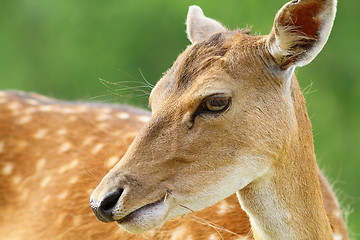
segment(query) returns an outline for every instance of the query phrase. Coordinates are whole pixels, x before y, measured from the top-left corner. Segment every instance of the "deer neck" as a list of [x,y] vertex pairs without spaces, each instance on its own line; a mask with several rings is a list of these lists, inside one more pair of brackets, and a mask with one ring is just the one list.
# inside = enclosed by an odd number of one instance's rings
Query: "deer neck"
[[323,205],[323,201],[318,177],[318,173],[313,144],[311,125],[306,113],[305,102],[295,77],[292,84],[292,96],[298,128],[295,135],[288,145],[284,152],[276,161],[271,171],[267,174],[256,180],[243,189],[237,192],[240,203],[249,216],[255,239],[259,240],[276,239],[333,239],[329,222]]

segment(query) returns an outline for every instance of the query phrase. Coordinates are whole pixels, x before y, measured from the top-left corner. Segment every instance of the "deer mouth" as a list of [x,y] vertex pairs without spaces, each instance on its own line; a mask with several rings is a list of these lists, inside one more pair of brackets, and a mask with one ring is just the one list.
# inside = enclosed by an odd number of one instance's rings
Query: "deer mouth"
[[120,219],[116,220],[117,224],[124,229],[132,233],[140,233],[151,229],[159,226],[166,220],[167,214],[169,207],[165,201],[165,197],[155,202],[150,203],[139,208],[130,213],[124,217]]
[[161,199],[157,201],[143,206],[135,210],[124,217],[118,220],[115,221],[119,224],[120,224],[129,220],[136,217],[136,216],[141,214],[141,212],[149,210],[153,208],[156,208],[156,206],[161,204],[164,200],[165,199]]

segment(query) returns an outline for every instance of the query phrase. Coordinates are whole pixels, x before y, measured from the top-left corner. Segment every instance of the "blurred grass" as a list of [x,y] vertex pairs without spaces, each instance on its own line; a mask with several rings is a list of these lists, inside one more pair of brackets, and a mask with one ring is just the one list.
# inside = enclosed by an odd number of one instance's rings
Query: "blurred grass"
[[[188,6],[194,4],[200,5],[208,16],[220,20],[227,26],[231,28],[253,26],[253,32],[267,34],[271,28],[274,14],[286,1],[274,0],[269,1],[253,0],[201,1],[197,0],[169,1],[162,0],[142,1],[103,1],[67,0],[57,1],[35,0],[2,0],[0,10],[0,89],[17,89],[36,92],[57,98],[90,100],[94,98],[102,101],[113,100],[146,107],[146,96],[136,96],[143,93],[134,92],[132,97],[111,95],[105,96],[107,88],[98,78],[113,82],[131,81],[122,86],[138,86],[137,81],[143,81],[142,72],[148,81],[155,83],[164,71],[171,66],[176,57],[189,43],[185,35],[185,18]],[[360,33],[359,22],[360,2],[353,0],[341,0],[339,4],[337,17],[331,37],[323,51],[312,64],[296,71],[303,89],[312,86],[306,95],[309,112],[313,124],[316,148],[319,164],[329,178],[333,182],[345,209],[352,209],[349,219],[349,225],[356,239],[360,232],[360,113],[359,109],[360,97],[360,43]]]

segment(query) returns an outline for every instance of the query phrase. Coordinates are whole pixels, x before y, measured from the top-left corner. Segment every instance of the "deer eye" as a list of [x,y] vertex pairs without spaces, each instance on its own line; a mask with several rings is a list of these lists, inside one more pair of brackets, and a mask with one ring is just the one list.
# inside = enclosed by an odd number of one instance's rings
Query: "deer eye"
[[228,109],[231,103],[231,98],[227,96],[219,95],[214,95],[204,99],[199,106],[194,115],[195,116],[202,114],[215,114],[223,112]]
[[205,111],[218,112],[226,110],[227,107],[229,106],[230,100],[228,97],[220,96],[213,96],[209,97],[203,101],[202,106]]

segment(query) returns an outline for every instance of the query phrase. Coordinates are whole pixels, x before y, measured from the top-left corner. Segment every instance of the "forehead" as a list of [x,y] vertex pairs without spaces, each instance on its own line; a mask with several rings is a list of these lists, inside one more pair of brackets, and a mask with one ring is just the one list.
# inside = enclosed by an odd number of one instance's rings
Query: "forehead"
[[[169,92],[181,93],[188,89],[197,78],[205,73],[221,58],[229,56],[230,52],[234,50],[234,45],[238,44],[238,40],[244,38],[248,39],[252,37],[249,30],[243,29],[244,30],[231,31],[220,33],[216,33],[204,41],[189,46],[177,59],[172,67],[168,70],[157,84],[150,97],[150,104],[154,99],[165,98],[171,93]],[[251,43],[246,44],[245,40],[242,44],[249,45],[246,47],[251,47]]]
[[180,60],[180,63],[174,80],[177,88],[180,90],[186,88],[194,79],[205,71],[217,60],[225,55],[228,50],[228,48],[225,43],[226,43],[226,38],[225,34],[221,33],[217,33],[212,36],[207,40],[203,42],[193,45],[186,50]]

